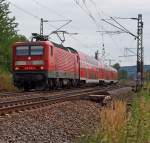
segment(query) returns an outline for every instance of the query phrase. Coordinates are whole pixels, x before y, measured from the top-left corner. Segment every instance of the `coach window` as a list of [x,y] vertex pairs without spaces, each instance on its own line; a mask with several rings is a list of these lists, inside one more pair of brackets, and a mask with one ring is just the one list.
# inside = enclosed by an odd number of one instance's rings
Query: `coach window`
[[29,47],[27,46],[20,46],[16,47],[16,55],[21,56],[25,55],[29,55]]
[[77,56],[77,63],[79,63],[79,56]]
[[44,48],[41,46],[31,46],[31,50],[30,54],[33,55],[43,55],[44,51]]
[[51,48],[51,56],[53,56],[53,47],[51,46],[50,50]]

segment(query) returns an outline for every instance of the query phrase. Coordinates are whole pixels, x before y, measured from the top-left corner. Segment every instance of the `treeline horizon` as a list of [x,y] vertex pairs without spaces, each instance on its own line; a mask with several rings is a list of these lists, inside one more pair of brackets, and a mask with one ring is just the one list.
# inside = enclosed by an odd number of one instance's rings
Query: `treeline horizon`
[[10,17],[11,12],[10,9],[10,3],[6,0],[0,0],[0,71],[11,71],[11,61],[12,55],[11,57],[12,51],[11,47],[12,45],[12,44],[18,41],[23,41],[27,40],[25,36],[23,35],[18,34],[18,25],[19,25],[16,21],[16,20],[15,16]]

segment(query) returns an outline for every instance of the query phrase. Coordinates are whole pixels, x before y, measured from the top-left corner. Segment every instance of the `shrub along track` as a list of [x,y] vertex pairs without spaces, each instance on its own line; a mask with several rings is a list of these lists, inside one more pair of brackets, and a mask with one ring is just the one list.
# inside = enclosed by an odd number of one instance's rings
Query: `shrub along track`
[[[16,94],[11,93],[9,94],[16,96],[18,96],[18,94],[24,95],[28,95],[31,97],[27,98],[23,98],[27,96],[20,96],[24,99],[20,99],[9,101],[9,100],[5,102],[0,102],[0,116],[2,116],[8,114],[9,114],[31,110],[48,106],[52,104],[68,101],[83,99],[87,97],[89,95],[99,94],[99,95],[104,93],[110,90],[116,89],[120,87],[119,85],[112,85],[110,86],[100,87],[96,87],[81,89],[67,91],[53,92],[46,92],[40,93],[42,92],[36,92],[20,93],[14,93]],[[10,95],[9,96],[10,98]]]

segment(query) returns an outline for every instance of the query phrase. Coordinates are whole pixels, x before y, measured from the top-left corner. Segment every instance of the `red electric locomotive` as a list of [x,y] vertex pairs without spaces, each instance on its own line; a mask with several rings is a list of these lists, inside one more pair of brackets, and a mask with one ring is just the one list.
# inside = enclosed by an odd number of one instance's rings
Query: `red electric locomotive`
[[20,89],[28,90],[33,89],[48,89],[62,87],[66,86],[70,87],[71,86],[76,86],[82,83],[102,83],[106,81],[113,82],[117,82],[117,71],[110,67],[106,67],[103,63],[80,52],[78,52],[74,49],[70,47],[65,47],[61,45],[49,41],[45,39],[37,39],[36,37],[36,41],[26,42],[18,42],[13,45],[13,73],[14,85]]

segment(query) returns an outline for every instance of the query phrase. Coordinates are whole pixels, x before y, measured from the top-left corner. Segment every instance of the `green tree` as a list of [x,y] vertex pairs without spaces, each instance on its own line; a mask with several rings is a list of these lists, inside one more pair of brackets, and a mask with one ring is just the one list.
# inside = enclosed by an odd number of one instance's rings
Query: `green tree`
[[120,65],[121,64],[117,63],[112,66],[112,67],[116,69],[118,72],[120,68]]
[[120,70],[119,73],[119,79],[127,79],[128,78],[128,74],[127,71],[124,70]]
[[1,68],[0,70],[4,69],[5,70],[10,70],[11,60],[11,47],[12,43],[13,43],[17,41],[22,41],[26,40],[25,36],[19,35],[17,33],[17,29],[18,23],[15,22],[15,17],[10,17],[10,13],[9,7],[10,3],[8,1],[4,0],[0,0],[0,68]]

